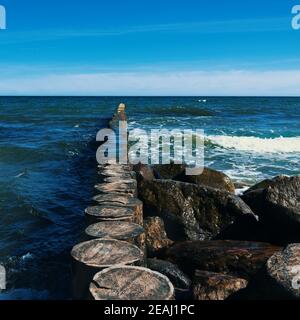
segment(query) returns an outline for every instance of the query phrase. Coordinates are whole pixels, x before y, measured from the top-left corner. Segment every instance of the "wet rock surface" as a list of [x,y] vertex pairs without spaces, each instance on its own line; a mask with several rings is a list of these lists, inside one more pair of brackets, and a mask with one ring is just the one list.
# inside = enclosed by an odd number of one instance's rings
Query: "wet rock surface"
[[147,252],[149,256],[154,256],[160,252],[163,249],[167,248],[173,244],[173,241],[169,240],[167,236],[163,220],[158,217],[149,217],[144,220],[144,227],[146,240],[146,244]]
[[175,244],[165,252],[169,261],[177,264],[180,268],[182,270],[188,274],[193,274],[195,270],[202,270],[225,273],[241,277],[246,279],[250,278],[258,272],[265,264],[269,257],[282,248],[265,243],[241,241],[217,240],[219,241],[187,241]]
[[194,175],[186,175],[184,171],[179,175],[174,178],[174,180],[176,180],[184,182],[193,183],[199,185],[211,187],[217,189],[234,193],[235,191],[235,187],[233,183],[229,177],[223,173],[209,168],[204,168],[203,173],[200,175],[192,176]]
[[145,211],[155,213],[164,219],[165,223],[173,229],[173,235],[170,230],[170,236],[172,240],[203,240],[212,239],[228,227],[234,223],[237,218],[243,216],[252,220],[255,219],[253,212],[240,198],[228,192],[193,184],[169,180],[158,180],[148,181],[142,180],[139,185],[139,197],[144,203]]
[[193,296],[194,300],[224,300],[230,297],[234,293],[247,287],[248,281],[244,279],[236,277],[222,273],[217,273],[206,271],[196,270],[195,275],[193,279]]
[[175,288],[182,289],[189,289],[191,285],[191,281],[188,276],[183,273],[179,268],[178,266],[168,261],[161,260],[157,259],[147,259],[147,262],[148,268],[161,273],[168,277],[174,286]]
[[293,177],[279,176],[271,180],[266,180],[251,188],[244,194],[243,199],[253,210],[259,217],[260,221],[263,226],[265,231],[268,235],[270,241],[275,243],[286,244],[300,241],[300,176]]
[[289,297],[293,299],[300,299],[300,244],[291,244],[282,251],[277,252],[267,260],[267,270],[268,274],[273,281],[275,285],[278,295]]

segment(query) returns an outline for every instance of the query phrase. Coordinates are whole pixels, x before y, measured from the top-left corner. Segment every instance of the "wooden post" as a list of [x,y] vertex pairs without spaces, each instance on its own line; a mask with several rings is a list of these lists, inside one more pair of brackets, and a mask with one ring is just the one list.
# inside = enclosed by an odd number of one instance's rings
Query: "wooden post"
[[141,267],[116,266],[104,270],[96,274],[90,285],[90,293],[95,300],[174,300],[174,288],[169,279],[165,276],[157,272]]
[[96,240],[87,241],[74,246],[71,252],[73,259],[72,271],[73,275],[73,295],[74,299],[84,299],[88,298],[88,291],[89,285],[95,273],[114,265],[140,265],[143,260],[143,252],[136,246],[127,242],[111,239],[94,239]]
[[112,194],[101,194],[94,197],[93,198],[94,201],[103,206],[123,206],[129,208],[131,208],[134,212],[134,222],[140,225],[143,225],[143,203],[138,199],[127,194],[114,194],[110,193]]
[[108,205],[110,206],[104,205],[106,206],[96,206],[88,207],[85,211],[89,220],[92,222],[107,221],[119,221],[134,222],[134,211],[130,208],[118,205]]
[[145,253],[145,239],[144,228],[137,224],[128,222],[120,221],[103,221],[105,222],[100,222],[89,226],[85,231],[87,235],[91,238],[107,238],[125,241],[137,245]]
[[137,183],[134,179],[133,181],[135,182],[126,182],[119,178],[119,182],[108,182],[102,183],[95,185],[95,188],[100,192],[105,194],[106,193],[125,193],[133,196],[137,196]]

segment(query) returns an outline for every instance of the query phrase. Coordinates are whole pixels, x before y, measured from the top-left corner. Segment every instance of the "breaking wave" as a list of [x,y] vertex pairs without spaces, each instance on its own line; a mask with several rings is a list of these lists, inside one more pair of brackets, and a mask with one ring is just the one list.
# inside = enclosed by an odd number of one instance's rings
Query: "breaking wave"
[[265,138],[241,136],[229,136],[221,135],[219,136],[208,136],[207,138],[209,143],[228,149],[234,149],[240,151],[252,152],[263,153],[291,153],[300,152],[300,137],[287,137],[269,138]]

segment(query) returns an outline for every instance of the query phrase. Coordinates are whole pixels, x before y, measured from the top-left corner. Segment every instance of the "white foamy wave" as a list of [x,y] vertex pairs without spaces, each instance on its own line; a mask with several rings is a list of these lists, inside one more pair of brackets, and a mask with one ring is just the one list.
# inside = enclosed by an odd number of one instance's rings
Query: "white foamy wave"
[[242,137],[234,136],[228,136],[223,135],[219,136],[209,136],[207,137],[211,142],[220,146],[224,148],[233,149],[241,151],[247,151],[261,153],[285,153],[300,152],[300,137],[288,137],[268,138],[248,137],[240,136]]

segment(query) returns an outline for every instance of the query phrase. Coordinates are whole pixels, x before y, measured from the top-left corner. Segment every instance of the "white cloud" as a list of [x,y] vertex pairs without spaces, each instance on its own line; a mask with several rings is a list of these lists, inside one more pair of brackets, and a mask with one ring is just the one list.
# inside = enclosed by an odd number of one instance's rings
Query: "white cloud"
[[280,71],[204,71],[159,72],[155,73],[147,72],[120,72],[77,74],[63,74],[57,75],[53,74],[38,76],[25,75],[9,77],[0,77],[0,94],[37,95],[200,95],[248,95],[252,96],[267,95],[295,95],[300,96],[300,70],[282,70]]

